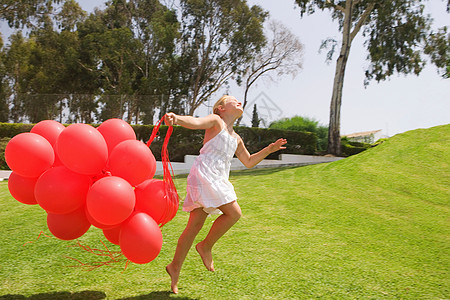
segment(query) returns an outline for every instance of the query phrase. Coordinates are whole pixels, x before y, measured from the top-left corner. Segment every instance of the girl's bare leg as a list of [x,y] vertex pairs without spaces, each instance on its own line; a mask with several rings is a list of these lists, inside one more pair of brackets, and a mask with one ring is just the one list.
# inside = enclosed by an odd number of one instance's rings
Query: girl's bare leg
[[178,293],[177,285],[182,265],[192,245],[195,238],[201,229],[208,215],[202,208],[198,208],[190,212],[190,217],[185,229],[179,238],[174,257],[171,263],[166,266],[166,270],[171,278],[171,288],[174,293]]
[[223,236],[239,219],[242,213],[240,207],[236,201],[232,202],[224,205],[218,208],[224,213],[216,219],[213,224],[208,234],[203,241],[196,245],[196,249],[200,255],[205,266],[209,271],[214,271],[214,268],[212,254],[212,248],[219,238]]

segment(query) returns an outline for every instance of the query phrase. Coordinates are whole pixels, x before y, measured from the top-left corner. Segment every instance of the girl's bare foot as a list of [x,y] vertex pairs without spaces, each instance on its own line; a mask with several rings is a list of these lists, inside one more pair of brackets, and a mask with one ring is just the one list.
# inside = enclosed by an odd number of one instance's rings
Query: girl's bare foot
[[179,270],[177,271],[174,267],[173,269],[172,263],[166,266],[166,270],[169,275],[171,278],[171,288],[173,292],[173,293],[178,294],[178,290],[177,286],[180,272]]
[[196,249],[199,254],[201,257],[204,264],[208,271],[212,271],[212,272],[216,271],[214,269],[212,254],[211,249],[206,248],[208,247],[203,247],[203,242],[201,242],[196,245]]

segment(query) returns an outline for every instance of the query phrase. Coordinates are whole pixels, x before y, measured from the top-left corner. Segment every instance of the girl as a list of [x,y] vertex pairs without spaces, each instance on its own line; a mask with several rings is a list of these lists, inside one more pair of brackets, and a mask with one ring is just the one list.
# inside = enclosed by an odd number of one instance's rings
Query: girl
[[178,293],[177,285],[182,265],[192,245],[195,238],[201,229],[208,215],[222,213],[214,222],[205,239],[196,245],[196,249],[208,271],[214,271],[212,248],[219,238],[223,236],[240,218],[241,212],[233,186],[228,180],[231,161],[234,154],[248,168],[252,168],[270,154],[281,149],[285,149],[286,139],[280,139],[254,154],[250,155],[239,135],[234,132],[233,125],[243,112],[242,104],[234,97],[226,95],[218,100],[213,108],[213,114],[200,118],[177,115],[173,113],[167,113],[165,119],[166,125],[179,125],[191,129],[205,129],[204,144],[197,159],[194,163],[187,179],[187,193],[182,210],[190,212],[188,224],[179,238],[173,261],[165,268],[171,278],[171,288],[174,293]]

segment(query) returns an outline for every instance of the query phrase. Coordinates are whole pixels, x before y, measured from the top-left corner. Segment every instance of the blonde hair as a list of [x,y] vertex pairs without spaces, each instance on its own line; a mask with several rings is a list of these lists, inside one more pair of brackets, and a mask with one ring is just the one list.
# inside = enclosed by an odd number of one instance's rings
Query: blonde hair
[[222,104],[222,106],[226,104],[226,99],[227,101],[228,97],[230,97],[229,95],[224,95],[214,104],[213,109],[213,113],[219,115],[220,115],[219,112],[219,106],[221,106]]

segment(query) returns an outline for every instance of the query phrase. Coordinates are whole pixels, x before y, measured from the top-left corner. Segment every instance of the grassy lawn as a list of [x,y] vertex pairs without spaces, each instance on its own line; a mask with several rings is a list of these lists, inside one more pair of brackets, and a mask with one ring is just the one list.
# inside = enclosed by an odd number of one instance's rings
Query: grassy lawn
[[[0,224],[3,232],[0,242],[0,299],[121,299],[346,299],[450,299],[450,125],[423,130],[416,130],[395,136],[383,144],[360,154],[337,162],[306,167],[275,169],[258,169],[232,173],[231,180],[235,186],[244,216],[219,242],[214,249],[216,273],[207,272],[195,251],[189,253],[181,275],[179,295],[169,294],[170,280],[164,269],[173,256],[177,240],[187,221],[188,214],[181,212],[163,228],[164,244],[160,255],[151,263],[144,265],[130,264],[123,273],[124,264],[87,271],[82,268],[71,268],[77,263],[64,256],[69,256],[87,263],[98,258],[73,246],[75,241],[63,241],[43,236],[36,240],[40,230],[49,235],[45,214],[40,207],[21,204],[10,196],[5,182],[0,183]],[[92,247],[101,247],[100,239],[106,242],[100,230],[93,227],[79,240]],[[182,198],[185,194],[185,177],[176,177],[175,182]],[[209,218],[198,240],[205,236],[214,218]],[[110,250],[118,250],[117,246],[107,243]]]

